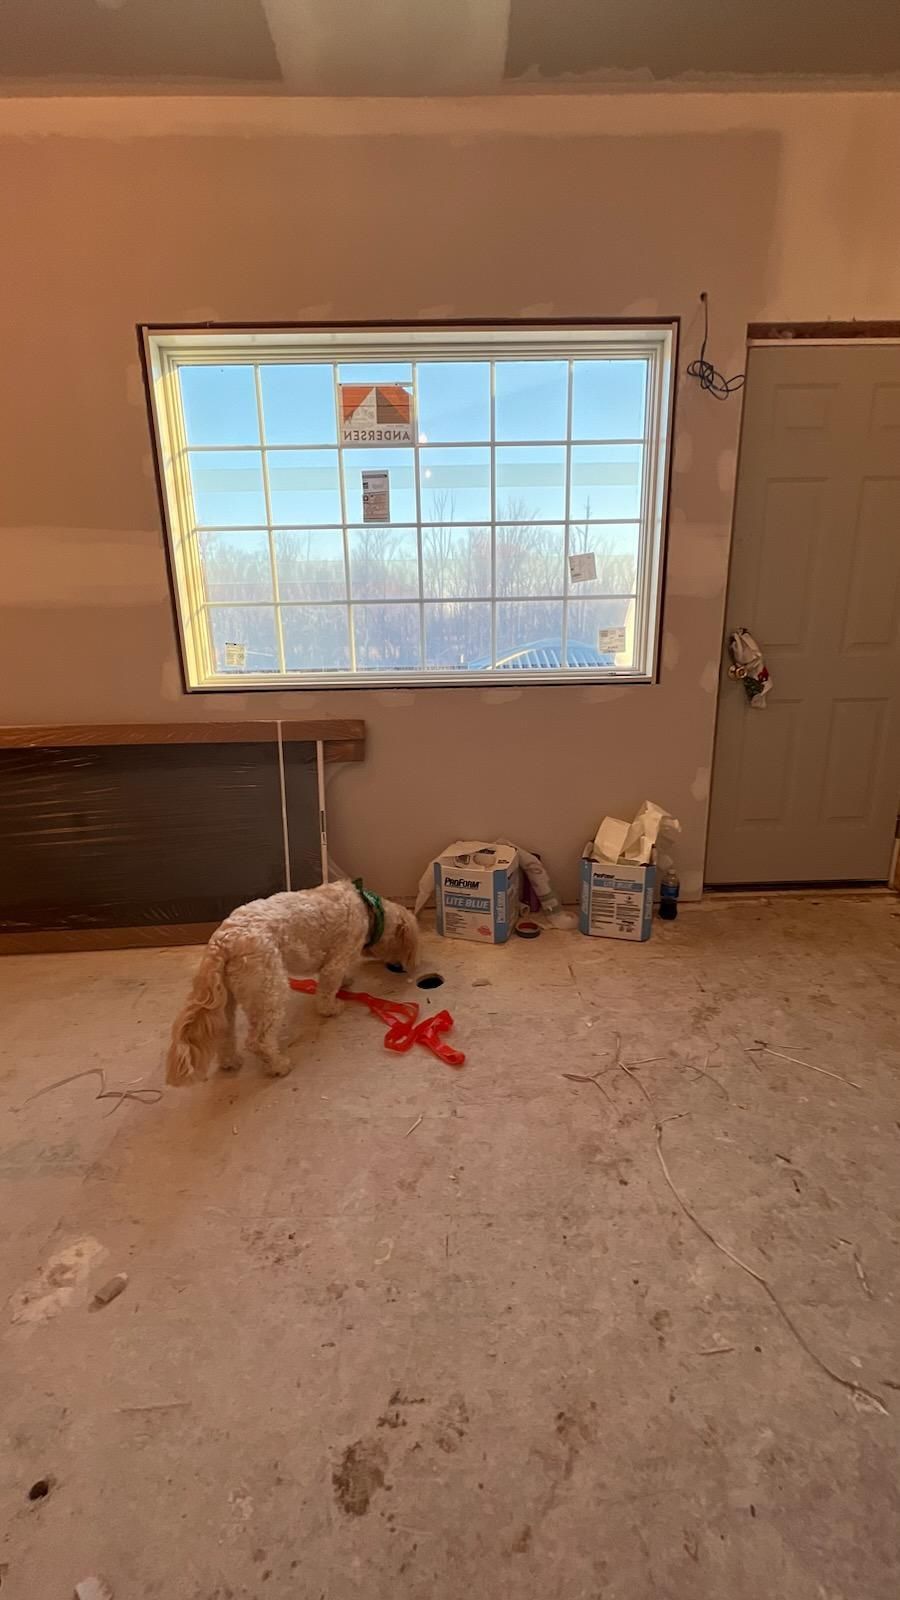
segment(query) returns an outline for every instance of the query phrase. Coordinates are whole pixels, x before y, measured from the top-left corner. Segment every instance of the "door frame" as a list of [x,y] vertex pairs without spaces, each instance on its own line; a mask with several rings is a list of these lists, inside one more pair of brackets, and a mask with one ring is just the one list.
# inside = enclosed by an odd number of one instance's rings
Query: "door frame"
[[[900,320],[884,320],[751,322],[747,324],[746,348],[796,343],[839,347],[851,343],[873,345],[900,345]],[[734,530],[744,431],[744,409],[746,389],[741,387],[741,413],[731,515],[728,562],[724,593],[723,622],[719,658],[721,665],[727,641],[727,605],[734,549]],[[706,837],[704,843],[704,875],[701,894],[718,892],[717,887],[706,883],[710,827],[710,805],[718,742],[720,682],[715,705],[715,722],[710,771],[710,799],[707,806]],[[885,880],[886,887],[900,893],[900,795],[898,795],[898,813],[891,867]],[[811,886],[811,892],[827,892],[821,887]],[[753,885],[743,887],[752,892]],[[769,888],[766,893],[778,892]]]

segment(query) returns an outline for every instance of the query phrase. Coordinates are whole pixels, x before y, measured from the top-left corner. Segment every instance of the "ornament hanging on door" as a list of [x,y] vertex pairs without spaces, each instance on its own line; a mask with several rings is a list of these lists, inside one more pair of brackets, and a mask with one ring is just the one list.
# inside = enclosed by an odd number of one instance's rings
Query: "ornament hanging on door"
[[741,628],[732,633],[729,638],[729,650],[732,660],[729,676],[742,682],[751,706],[758,708],[764,707],[766,698],[774,683],[765,664],[759,644],[747,629]]

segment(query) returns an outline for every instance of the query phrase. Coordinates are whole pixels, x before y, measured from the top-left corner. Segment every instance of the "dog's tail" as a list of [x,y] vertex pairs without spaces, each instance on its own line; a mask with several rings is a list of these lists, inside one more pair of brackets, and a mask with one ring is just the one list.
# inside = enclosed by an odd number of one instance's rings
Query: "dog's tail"
[[196,1079],[205,1079],[225,1032],[225,1012],[228,996],[224,972],[224,952],[214,938],[207,947],[196,975],[187,1002],[174,1022],[171,1042],[166,1060],[166,1082],[174,1086],[183,1086]]

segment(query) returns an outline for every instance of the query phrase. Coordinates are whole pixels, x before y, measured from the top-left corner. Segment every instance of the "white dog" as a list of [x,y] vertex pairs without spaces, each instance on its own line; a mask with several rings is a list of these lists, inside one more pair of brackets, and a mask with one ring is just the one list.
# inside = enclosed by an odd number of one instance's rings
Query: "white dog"
[[324,1017],[338,1012],[337,992],[365,957],[413,968],[417,959],[419,928],[412,913],[345,880],[310,890],[274,894],[236,909],[213,934],[196,975],[187,1003],[175,1021],[166,1067],[167,1083],[178,1086],[206,1076],[216,1056],[223,1071],[238,1071],[240,1064],[235,1035],[235,1008],[241,1005],[248,1019],[248,1047],[260,1056],[269,1075],[287,1074],[292,1066],[280,1043],[289,991],[288,978],[292,971],[318,972],[317,1009]]

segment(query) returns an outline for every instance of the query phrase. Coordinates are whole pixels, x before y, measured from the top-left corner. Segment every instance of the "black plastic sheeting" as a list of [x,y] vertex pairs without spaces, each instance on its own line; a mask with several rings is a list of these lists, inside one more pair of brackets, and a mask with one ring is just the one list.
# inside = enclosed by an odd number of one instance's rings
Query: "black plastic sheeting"
[[[103,928],[216,921],[244,902],[285,889],[284,833],[277,744],[273,743],[79,747],[0,750],[0,932]],[[284,744],[285,789],[292,888],[310,887],[321,881],[315,743]]]

